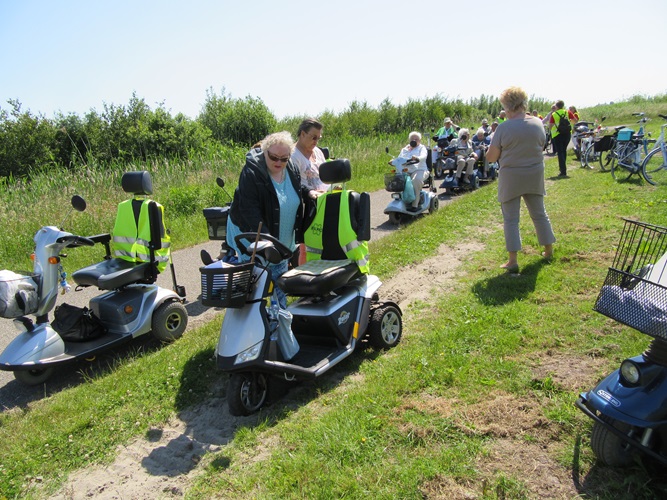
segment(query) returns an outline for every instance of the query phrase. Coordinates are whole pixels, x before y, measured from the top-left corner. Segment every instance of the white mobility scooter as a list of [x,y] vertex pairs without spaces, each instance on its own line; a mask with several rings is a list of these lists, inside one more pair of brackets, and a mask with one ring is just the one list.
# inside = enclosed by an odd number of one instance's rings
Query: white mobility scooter
[[[234,265],[218,261],[201,268],[203,306],[227,307],[215,353],[218,368],[231,375],[227,395],[230,414],[235,415],[248,415],[259,410],[267,401],[273,379],[292,381],[313,379],[322,375],[353,353],[365,336],[373,347],[388,348],[396,346],[402,336],[402,313],[397,303],[379,300],[380,280],[367,272],[367,254],[362,259],[350,258],[350,248],[360,245],[367,250],[365,243],[370,237],[370,198],[368,193],[359,194],[347,189],[332,190],[319,197],[317,203],[319,214],[314,217],[305,233],[309,261],[287,272],[278,279],[276,284],[289,296],[299,297],[284,310],[273,300],[274,282],[268,264],[291,258],[292,252],[272,236],[261,233],[243,233],[235,239],[241,252],[252,257],[250,262]],[[337,159],[320,165],[320,175],[323,181],[332,185],[344,183],[352,177],[349,160]],[[354,237],[342,246],[338,228],[345,226],[343,218],[350,224]]]
[[[104,234],[88,237],[78,236],[54,226],[44,226],[35,234],[34,269],[29,276],[18,276],[8,271],[0,271],[0,316],[13,319],[20,332],[0,355],[0,369],[14,372],[16,379],[30,385],[42,384],[51,376],[56,366],[91,357],[149,332],[162,341],[171,341],[180,337],[186,328],[188,317],[184,304],[185,289],[177,284],[172,264],[173,291],[155,285],[159,271],[171,263],[167,235],[163,223],[161,206],[145,197],[152,193],[152,180],[147,171],[125,173],[122,178],[122,188],[134,196],[124,204],[124,215],[135,216],[128,224],[138,232],[134,238],[142,248],[148,248],[148,255],[124,256],[133,259],[112,258],[110,246],[112,235]],[[72,277],[78,288],[93,286],[105,292],[90,300],[88,308],[79,308],[65,303],[57,306],[53,322],[48,315],[55,308],[59,287],[63,292],[70,291],[61,261],[67,248],[92,245],[102,243],[106,249],[105,261],[74,271]],[[78,212],[86,209],[86,201],[79,196],[73,196],[72,205]],[[143,234],[150,234],[150,241],[142,241]],[[126,248],[138,249],[130,243]],[[150,227],[142,231],[147,222]],[[35,322],[27,316],[34,315]]]

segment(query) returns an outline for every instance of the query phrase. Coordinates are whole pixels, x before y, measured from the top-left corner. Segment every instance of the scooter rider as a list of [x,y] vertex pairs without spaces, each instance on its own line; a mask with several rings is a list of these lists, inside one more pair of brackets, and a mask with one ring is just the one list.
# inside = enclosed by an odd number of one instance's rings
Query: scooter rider
[[415,164],[407,165],[408,173],[411,177],[415,194],[415,198],[410,207],[406,209],[413,212],[419,210],[420,198],[421,189],[429,174],[426,162],[428,152],[426,147],[421,144],[421,133],[414,131],[409,134],[409,144],[404,147],[398,157],[419,162]]
[[466,168],[466,175],[462,180],[463,183],[469,184],[473,172],[474,166],[477,160],[477,156],[474,152],[468,129],[463,128],[459,130],[459,137],[451,142],[450,145],[456,147],[457,161],[456,178],[460,185],[462,171],[465,166]]

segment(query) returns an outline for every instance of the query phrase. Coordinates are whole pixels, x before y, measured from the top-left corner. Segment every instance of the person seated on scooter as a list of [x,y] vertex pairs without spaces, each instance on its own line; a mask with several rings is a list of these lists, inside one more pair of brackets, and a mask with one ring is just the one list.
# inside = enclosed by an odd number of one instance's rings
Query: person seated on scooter
[[[456,179],[459,184],[463,183],[468,184],[473,173],[474,166],[477,160],[477,156],[474,152],[468,129],[464,128],[459,130],[459,137],[453,140],[450,144],[452,146],[456,146],[457,164],[456,175]],[[466,175],[462,179],[462,173],[464,166],[466,169]]]
[[[290,158],[296,146],[289,132],[284,131],[268,135],[261,142],[260,148],[255,148],[246,153],[246,162],[240,174],[238,186],[235,191],[227,223],[227,241],[230,247],[231,261],[247,262],[251,258],[240,253],[235,241],[237,235],[244,232],[257,232],[260,222],[262,223],[261,231],[276,238],[293,251],[297,242],[302,242],[303,203],[306,197],[317,198],[317,193],[302,185],[299,171]],[[288,269],[288,259],[279,263],[269,265],[274,281]],[[276,288],[276,296],[281,307],[286,307],[286,298],[283,292]]]
[[478,128],[477,133],[481,132],[486,136],[490,135],[492,131],[490,126],[488,122],[488,119],[484,118],[482,121],[481,126]]
[[477,156],[479,160],[483,160],[483,166],[482,177],[486,177],[488,163],[486,159],[486,152],[490,143],[490,139],[481,128],[480,128],[472,139],[472,143],[474,152]]
[[[438,130],[434,136],[438,148],[442,149],[448,146],[450,140],[457,137],[458,135],[457,131],[458,127],[454,125],[450,117],[445,117],[443,126]],[[434,147],[432,154],[432,163],[435,164],[440,155],[440,151]]]
[[412,180],[413,186],[415,193],[415,199],[407,210],[416,212],[419,208],[421,189],[425,180],[427,179],[429,174],[426,162],[428,152],[426,147],[421,144],[421,133],[414,131],[409,134],[409,144],[402,149],[399,157],[419,162],[415,164],[405,165]]

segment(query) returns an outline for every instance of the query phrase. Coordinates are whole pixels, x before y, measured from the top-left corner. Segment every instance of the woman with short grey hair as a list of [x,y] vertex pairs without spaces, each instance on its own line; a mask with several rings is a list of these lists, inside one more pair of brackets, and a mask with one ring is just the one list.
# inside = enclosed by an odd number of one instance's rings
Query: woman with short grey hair
[[519,231],[520,206],[522,197],[532,219],[537,235],[538,243],[545,248],[541,255],[547,259],[551,259],[553,254],[553,245],[556,241],[549,218],[545,210],[544,203],[545,190],[543,148],[546,138],[542,122],[537,118],[526,114],[528,103],[528,97],[525,91],[518,87],[511,87],[502,92],[499,99],[506,113],[507,120],[500,124],[494,133],[487,155],[487,160],[491,162],[498,161],[500,166],[498,180],[498,199],[502,208],[506,246],[509,256],[508,261],[499,267],[511,272],[519,272],[518,252],[523,248]]

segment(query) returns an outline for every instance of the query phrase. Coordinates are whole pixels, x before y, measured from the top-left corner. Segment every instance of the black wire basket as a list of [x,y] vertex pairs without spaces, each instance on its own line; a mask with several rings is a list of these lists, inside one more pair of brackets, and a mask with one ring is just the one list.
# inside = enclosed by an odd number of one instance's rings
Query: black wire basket
[[231,308],[241,308],[245,305],[246,299],[251,287],[254,263],[250,262],[234,265],[218,261],[200,268],[202,293],[201,298],[202,305],[210,307]]
[[667,340],[667,228],[642,222],[625,219],[625,223],[613,263],[608,272],[595,304],[594,310],[617,321],[655,338]]
[[390,174],[385,174],[384,179],[386,191],[391,192],[402,192],[405,188],[405,174],[401,173],[392,173]]

